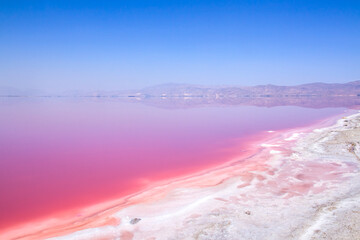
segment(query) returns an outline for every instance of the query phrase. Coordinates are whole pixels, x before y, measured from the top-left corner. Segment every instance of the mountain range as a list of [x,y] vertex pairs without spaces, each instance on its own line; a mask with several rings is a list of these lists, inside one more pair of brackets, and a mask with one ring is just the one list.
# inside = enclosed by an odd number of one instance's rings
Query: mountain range
[[292,86],[263,85],[251,86],[224,86],[214,87],[186,84],[166,84],[149,87],[140,90],[130,91],[96,91],[90,92],[72,91],[57,95],[37,94],[35,90],[28,94],[24,91],[17,91],[14,89],[8,89],[0,88],[0,96],[5,97],[22,97],[26,96],[39,97],[70,97],[93,98],[97,99],[109,98],[127,102],[140,102],[149,105],[165,108],[184,108],[215,105],[247,105],[269,107],[289,105],[316,108],[333,107],[360,108],[360,81],[352,81],[354,82],[333,84],[325,83],[315,83]]

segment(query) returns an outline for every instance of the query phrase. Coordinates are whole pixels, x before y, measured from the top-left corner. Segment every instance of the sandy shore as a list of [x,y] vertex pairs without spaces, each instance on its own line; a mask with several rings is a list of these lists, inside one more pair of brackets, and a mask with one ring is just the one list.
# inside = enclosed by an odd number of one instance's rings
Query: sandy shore
[[[261,240],[268,239],[360,239],[360,146],[360,113],[343,118],[331,127],[295,129],[284,132],[268,132],[268,139],[254,146],[255,151],[244,159],[234,161],[213,170],[160,185],[128,198],[125,204],[110,203],[114,206],[95,213],[69,225],[63,224],[56,227],[24,236],[17,239],[42,239],[57,235],[51,239],[87,239],[145,239],[149,240],[174,239],[257,239]],[[6,236],[15,236],[13,232]]]

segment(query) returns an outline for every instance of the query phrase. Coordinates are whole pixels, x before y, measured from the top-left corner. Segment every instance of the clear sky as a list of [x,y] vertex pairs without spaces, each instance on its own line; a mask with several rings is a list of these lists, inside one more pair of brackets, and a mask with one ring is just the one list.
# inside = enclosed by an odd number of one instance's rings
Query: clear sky
[[245,85],[266,84],[291,85],[312,82],[346,82],[360,79],[360,0],[338,0],[254,0],[220,1],[187,0],[145,1],[132,0],[124,1],[60,0],[36,1],[0,0],[0,86],[41,89],[47,91],[59,91],[75,89],[90,90],[105,90],[130,89],[165,83],[189,83],[211,85]]

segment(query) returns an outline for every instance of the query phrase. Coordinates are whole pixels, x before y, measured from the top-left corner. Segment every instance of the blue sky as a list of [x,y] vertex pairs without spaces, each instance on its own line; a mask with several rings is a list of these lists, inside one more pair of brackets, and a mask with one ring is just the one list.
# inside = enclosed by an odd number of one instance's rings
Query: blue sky
[[266,84],[291,85],[312,82],[346,82],[360,79],[360,1],[336,0],[258,1],[254,0],[232,1],[185,1],[140,1],[136,0],[122,1],[100,1],[62,0],[34,1],[0,0],[0,86],[41,89],[47,91],[60,91],[76,89],[89,90],[105,90],[130,89],[165,83],[189,83],[209,85],[245,85]]

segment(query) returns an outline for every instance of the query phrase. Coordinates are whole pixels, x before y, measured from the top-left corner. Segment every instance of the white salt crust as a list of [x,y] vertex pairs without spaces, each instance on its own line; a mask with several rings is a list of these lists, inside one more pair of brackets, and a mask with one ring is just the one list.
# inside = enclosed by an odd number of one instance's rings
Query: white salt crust
[[126,207],[120,206],[104,210],[88,219],[111,219],[108,223],[99,227],[89,227],[85,224],[82,231],[70,225],[58,226],[55,230],[50,228],[20,237],[3,239],[44,239],[46,234],[51,232],[54,240],[85,240],[108,239],[135,240],[202,239],[206,240],[217,239],[235,240],[248,239],[270,240],[293,239],[309,240],[320,239],[360,239],[360,162],[360,114],[355,114],[341,119],[333,126],[313,130],[305,129],[296,129],[283,133],[268,131],[269,135],[274,137],[260,144],[257,154],[244,160],[231,162],[207,172],[171,181],[167,184],[154,187],[129,198],[129,202],[137,202]]
[[[199,176],[193,181],[202,183],[201,187],[197,186],[170,188],[162,198],[124,208],[111,216],[119,220],[119,224],[83,230],[64,236],[52,238],[57,240],[120,239],[158,240],[167,239],[235,239],[257,239],[262,240],[299,239],[303,240],[322,239],[360,239],[360,204],[360,144],[360,114],[356,114],[340,120],[333,126],[306,133],[296,132],[275,141],[262,144],[261,153],[244,163],[237,164]],[[218,184],[202,185],[208,179],[218,179]],[[133,218],[142,219],[135,224],[130,224]]]

